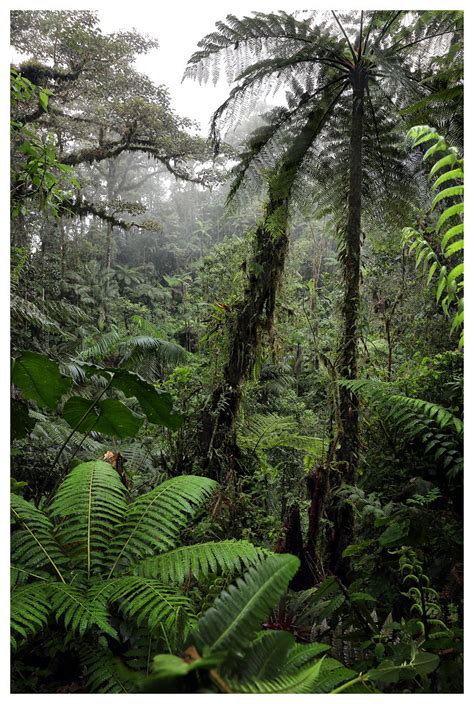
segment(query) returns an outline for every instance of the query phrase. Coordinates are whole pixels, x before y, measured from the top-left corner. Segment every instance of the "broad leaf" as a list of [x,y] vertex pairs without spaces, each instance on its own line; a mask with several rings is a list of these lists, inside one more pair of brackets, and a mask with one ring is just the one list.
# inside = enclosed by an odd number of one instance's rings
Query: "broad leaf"
[[107,399],[96,403],[84,398],[75,396],[68,399],[63,410],[63,416],[70,426],[83,433],[95,431],[111,437],[116,437],[121,439],[134,436],[143,424],[143,418],[135,414],[120,401],[115,399]]
[[41,354],[34,352],[24,352],[15,359],[12,372],[12,381],[20,390],[25,399],[34,400],[41,407],[55,408],[60,399],[70,388],[73,381],[61,375],[58,364]]
[[172,411],[173,401],[169,393],[158,390],[151,384],[142,379],[140,376],[134,373],[122,370],[116,370],[113,379],[112,386],[118,389],[128,397],[133,396],[137,399],[143,411],[150,422],[167,427],[173,430],[178,429],[182,424],[182,416]]

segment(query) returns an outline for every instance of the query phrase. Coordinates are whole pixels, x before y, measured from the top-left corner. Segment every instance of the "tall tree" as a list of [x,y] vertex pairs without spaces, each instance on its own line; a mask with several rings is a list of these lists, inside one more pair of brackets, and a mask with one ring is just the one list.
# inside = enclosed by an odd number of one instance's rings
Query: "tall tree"
[[[345,213],[342,259],[344,286],[342,310],[342,332],[338,363],[339,375],[347,379],[357,378],[358,317],[359,309],[361,227],[363,211],[370,208],[369,178],[377,171],[387,197],[401,159],[399,153],[383,149],[384,134],[380,114],[390,112],[398,118],[400,109],[429,93],[424,84],[431,74],[432,60],[459,31],[462,16],[457,12],[363,11],[342,16],[332,13],[304,13],[301,20],[282,12],[275,14],[256,13],[241,20],[231,15],[217,25],[217,31],[200,40],[200,49],[190,59],[186,75],[201,81],[217,74],[220,60],[225,63],[228,75],[236,84],[229,97],[216,112],[212,124],[212,134],[217,145],[220,140],[220,130],[235,119],[241,110],[248,110],[249,102],[269,90],[291,85],[296,79],[307,86],[304,98],[291,115],[292,120],[299,116],[301,106],[320,106],[337,80],[341,86],[336,99],[331,102],[320,131],[313,134],[313,140],[333,134],[337,128],[341,138],[340,118],[346,114],[348,99],[350,103],[349,133],[345,138],[349,147],[346,162],[344,198],[336,202],[334,193],[333,204]],[[357,398],[348,390],[343,388],[340,395],[338,437],[334,439],[335,456],[341,480],[351,484],[355,481],[358,455],[358,415]],[[334,512],[335,535],[331,561],[333,569],[343,575],[341,556],[352,535],[352,510],[346,505]],[[364,172],[364,140],[372,142],[377,159],[370,164],[369,173]],[[331,71],[331,78],[327,85],[318,82],[323,71]],[[251,369],[253,350],[246,353],[245,374]],[[272,256],[264,256],[261,261],[272,270]],[[230,345],[230,355],[236,354],[238,346]],[[333,162],[334,171],[340,171],[340,166]],[[274,141],[276,130],[270,135]]]

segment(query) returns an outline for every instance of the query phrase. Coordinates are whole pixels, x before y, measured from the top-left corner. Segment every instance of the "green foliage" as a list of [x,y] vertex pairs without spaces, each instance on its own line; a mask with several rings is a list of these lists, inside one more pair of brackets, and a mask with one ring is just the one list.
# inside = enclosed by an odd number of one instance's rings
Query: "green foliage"
[[422,442],[426,453],[431,453],[435,460],[440,460],[451,478],[455,476],[462,470],[462,447],[463,421],[447,409],[437,404],[431,403],[422,399],[412,398],[400,393],[393,385],[378,381],[361,379],[353,381],[343,380],[339,383],[354,392],[367,398],[374,409],[383,416],[390,425],[392,429],[401,434],[402,438],[409,440],[417,438]]
[[[53,410],[75,382],[80,385],[89,377],[104,377],[107,381],[106,385],[93,400],[80,396],[70,396],[64,404],[61,414],[75,432],[89,433],[93,430],[106,436],[120,438],[135,436],[145,419],[132,411],[121,401],[113,398],[100,399],[109,388],[116,389],[126,397],[135,397],[149,422],[175,430],[181,426],[182,417],[173,411],[171,394],[159,390],[136,374],[123,370],[111,368],[103,368],[92,365],[63,365],[63,369],[74,375],[72,379],[61,374],[59,365],[44,355],[32,352],[23,352],[13,361],[12,381],[21,391],[25,398],[36,402],[40,407],[47,406]],[[17,420],[17,433],[24,435],[31,424],[25,415],[23,425]]]
[[276,599],[294,575],[298,566],[297,559],[289,556],[269,558],[258,568],[249,571],[244,580],[221,595],[215,604],[200,621],[193,635],[193,640],[200,653],[218,653],[222,651],[235,650],[242,646],[242,638],[250,640],[256,635],[271,607],[275,605]]
[[[431,189],[437,192],[432,201],[431,211],[436,217],[435,227],[428,229],[427,234],[434,237],[426,240],[424,232],[411,228],[405,228],[403,232],[403,245],[416,254],[416,266],[423,264],[423,272],[428,271],[427,280],[428,285],[436,275],[436,301],[440,302],[446,315],[451,314],[453,318],[451,331],[460,330],[459,346],[463,345],[463,327],[464,313],[463,308],[464,264],[458,260],[462,255],[464,244],[463,236],[464,230],[463,218],[464,206],[463,198],[464,190],[464,161],[459,158],[457,149],[448,145],[444,137],[440,136],[434,128],[426,126],[415,126],[409,131],[408,136],[414,147],[434,142],[424,153],[423,160],[436,159],[429,173],[430,179],[435,179]],[[454,257],[454,263],[449,262]],[[439,248],[440,256],[436,253]]]
[[52,409],[57,405],[61,397],[70,389],[72,382],[60,374],[57,364],[43,355],[32,352],[24,352],[13,361],[12,381],[21,391],[24,397],[35,401],[40,408],[46,406]]
[[55,142],[51,134],[45,140],[33,129],[27,126],[29,116],[21,114],[23,109],[37,99],[39,106],[39,113],[47,112],[49,108],[49,99],[52,94],[51,90],[34,84],[17,70],[11,68],[10,75],[12,119],[11,121],[12,139],[16,147],[16,155],[11,172],[12,181],[11,188],[11,213],[13,218],[27,213],[27,199],[35,197],[43,207],[49,209],[57,217],[65,202],[71,195],[71,187],[77,188],[80,184],[73,175],[71,167],[61,163]]
[[[24,646],[31,636],[47,630],[52,617],[69,635],[95,643],[96,660],[105,659],[105,672],[111,671],[112,665],[108,651],[99,645],[104,634],[119,642],[126,631],[133,640],[139,638],[140,627],[145,627],[147,634],[170,642],[181,629],[184,636],[196,619],[194,601],[181,590],[184,573],[174,566],[176,555],[182,554],[181,570],[186,570],[186,579],[208,580],[219,571],[222,575],[230,575],[262,559],[262,552],[244,541],[177,547],[180,531],[201,511],[217,486],[211,479],[194,476],[182,476],[171,479],[130,503],[118,473],[109,463],[93,461],[76,466],[61,484],[49,508],[43,511],[16,494],[12,494],[12,517],[15,525],[12,541],[13,582],[12,603],[12,627],[15,646]],[[109,685],[91,669],[89,676],[96,686],[103,682],[106,692]],[[121,626],[117,628],[111,613],[119,613]]]
[[[462,517],[463,353],[453,350],[453,334],[462,332],[463,240],[463,15],[462,11],[262,12],[227,17],[200,44],[185,74],[200,81],[216,80],[222,72],[234,86],[210,123],[216,159],[191,122],[173,113],[169,92],[136,70],[136,58],[157,47],[156,41],[129,30],[105,34],[95,11],[12,11],[11,42],[23,63],[11,72],[12,202],[11,308],[12,312],[12,692],[35,693],[451,693],[462,691],[463,584]],[[365,74],[360,174],[352,181],[353,86],[359,70]],[[357,249],[343,247],[351,203],[361,199],[360,278]],[[347,426],[360,426],[350,478],[339,461]],[[353,346],[354,377],[339,368],[341,332]],[[345,334],[340,310],[359,313]],[[237,408],[223,434],[215,424]],[[246,374],[222,379],[241,364]]]
[[349,680],[357,674],[333,659],[317,658],[327,648],[320,644],[295,644],[293,636],[283,631],[261,631],[261,625],[271,608],[276,605],[298,567],[298,559],[289,555],[269,556],[248,570],[244,577],[219,596],[209,610],[203,615],[190,636],[191,645],[187,650],[192,659],[192,663],[165,655],[159,655],[154,658],[153,670],[156,676],[151,678],[155,687],[163,679],[170,679],[173,690],[180,685],[175,678],[187,677],[198,668],[208,670],[211,682],[220,692],[263,693],[291,693],[328,692],[341,683]]
[[175,584],[182,584],[192,576],[198,580],[224,572],[228,574],[241,571],[258,560],[263,555],[263,551],[246,541],[226,540],[228,541],[210,542],[196,545],[182,546],[158,556],[145,559],[136,569],[137,574],[158,579]]

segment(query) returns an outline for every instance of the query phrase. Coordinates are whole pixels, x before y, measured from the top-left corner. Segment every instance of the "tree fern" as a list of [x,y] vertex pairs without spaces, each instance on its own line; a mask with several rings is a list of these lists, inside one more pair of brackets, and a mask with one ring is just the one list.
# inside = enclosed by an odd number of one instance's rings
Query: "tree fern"
[[[89,649],[83,659],[90,690],[110,692],[128,691],[135,686],[136,669],[144,665],[148,672],[152,647],[163,647],[170,651],[183,648],[197,622],[194,601],[179,588],[190,574],[197,580],[232,574],[246,568],[267,563],[263,580],[260,572],[255,586],[252,575],[241,598],[234,606],[232,623],[227,623],[227,638],[220,631],[220,643],[236,637],[249,625],[256,631],[270,606],[274,604],[296,569],[297,559],[289,556],[263,560],[265,552],[244,541],[233,540],[178,547],[179,532],[200,512],[217,485],[213,480],[195,476],[180,476],[166,481],[147,494],[127,504],[126,491],[115,468],[101,460],[76,466],[61,484],[50,506],[42,511],[15,494],[12,498],[12,511],[15,527],[12,549],[17,583],[12,593],[12,629],[14,646],[21,645],[55,619],[78,649],[85,643]],[[128,649],[123,658],[113,658],[104,648],[104,635],[122,642],[125,633]],[[248,596],[251,602],[249,609],[245,604]]]
[[216,482],[206,478],[194,476],[179,476],[165,482],[130,505],[106,555],[106,559],[110,567],[110,576],[119,568],[158,552],[175,547],[180,531],[186,524],[202,507],[216,487]]

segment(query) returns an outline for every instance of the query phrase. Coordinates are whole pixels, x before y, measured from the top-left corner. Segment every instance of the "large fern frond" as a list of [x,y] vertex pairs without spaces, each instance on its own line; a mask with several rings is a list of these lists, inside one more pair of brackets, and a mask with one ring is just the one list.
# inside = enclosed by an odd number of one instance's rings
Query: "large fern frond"
[[47,623],[51,612],[51,600],[47,581],[42,584],[38,583],[19,586],[12,591],[10,613],[12,633],[12,644],[15,648],[23,641],[39,632]]
[[50,593],[50,603],[52,611],[55,615],[57,620],[62,620],[66,629],[81,636],[90,629],[96,628],[114,638],[118,638],[116,630],[109,623],[109,614],[102,600],[98,599],[94,600],[88,592],[71,584],[51,583],[48,586]]
[[94,461],[81,464],[74,468],[62,483],[53,500],[50,510],[51,516],[61,520],[58,532],[58,538],[66,551],[77,560],[78,564],[83,566],[89,576],[92,569],[103,564],[103,555],[109,546],[116,527],[122,519],[127,507],[125,500],[125,488],[117,472],[110,464],[100,461]]
[[171,632],[179,621],[183,610],[192,619],[188,622],[191,624],[194,611],[191,600],[183,594],[157,580],[139,576],[126,576],[109,580],[105,589],[100,587],[100,599],[94,598],[92,603],[100,603],[104,597],[110,603],[115,602],[123,615],[133,620],[139,625],[146,625],[150,632]]
[[85,675],[88,691],[94,693],[112,694],[117,693],[128,693],[133,690],[133,684],[127,676],[126,668],[120,660],[108,649],[90,647],[86,644],[81,644],[80,649],[80,659],[81,663],[85,669]]
[[248,572],[226,591],[222,592],[211,608],[203,615],[191,637],[201,655],[205,652],[215,653],[242,649],[246,643],[250,643],[259,631],[270,610],[274,607],[286,589],[289,582],[296,572],[299,562],[296,557],[289,555],[274,555],[251,568]]
[[319,693],[328,692],[336,686],[357,676],[356,672],[342,666],[338,662],[332,670],[330,664],[325,659],[321,659],[308,666],[290,674],[285,673],[274,679],[262,680],[255,679],[247,683],[229,681],[230,689],[234,692],[262,694]]
[[312,660],[331,648],[330,646],[322,643],[309,643],[311,644],[294,643],[288,654],[285,665],[285,671],[290,673],[306,665]]
[[166,481],[151,491],[135,500],[127,509],[123,522],[118,528],[106,556],[110,569],[110,577],[117,568],[123,567],[158,552],[174,548],[180,532],[191,518],[201,509],[217,486],[216,482],[207,478],[189,475],[183,475]]
[[[435,239],[433,245],[424,234],[412,228],[404,228],[402,235],[402,243],[409,246],[409,252],[416,253],[416,267],[423,263],[423,270],[428,272],[427,283],[437,279],[436,300],[440,303],[446,315],[453,310],[453,319],[451,331],[460,330],[460,347],[463,343],[464,303],[463,293],[464,285],[464,264],[461,258],[464,250],[464,165],[455,148],[448,146],[444,137],[428,126],[415,126],[409,131],[408,136],[415,146],[421,146],[425,151],[423,160],[436,159],[429,175],[434,181],[431,189],[438,193],[432,198],[431,211],[436,213]],[[441,249],[441,262],[434,248]]]
[[387,418],[409,435],[414,435],[422,429],[413,421],[414,415],[423,416],[426,420],[433,421],[438,425],[440,429],[451,428],[457,435],[462,436],[464,422],[447,409],[437,404],[420,399],[409,397],[400,393],[393,385],[379,381],[364,379],[356,380],[341,380],[340,384],[348,388],[355,393],[360,393],[380,404]]
[[228,540],[217,542],[211,542],[195,545],[183,546],[160,555],[149,558],[138,564],[133,570],[135,574],[157,579],[165,583],[169,582],[181,585],[189,576],[198,580],[209,575],[223,574],[228,575],[246,568],[262,559],[264,551],[243,540]]
[[441,460],[449,478],[453,477],[462,470],[462,449],[463,421],[447,409],[437,404],[416,398],[412,398],[400,393],[393,385],[384,382],[364,379],[348,381],[342,379],[340,383],[356,394],[364,395],[369,402],[374,408],[402,438],[409,441],[416,438],[423,442],[426,452],[431,454],[435,460]]
[[265,680],[275,678],[282,672],[288,653],[294,645],[294,637],[287,631],[270,630],[268,631],[263,631],[246,652],[244,658],[238,662],[239,680],[243,683],[255,680]]
[[61,569],[66,560],[54,535],[54,526],[45,514],[20,496],[11,494],[11,510],[12,516],[19,529],[14,531],[11,541],[11,557],[13,566],[21,567],[25,572],[46,568],[52,569],[59,579],[64,581]]
[[278,447],[295,449],[317,458],[322,457],[325,450],[323,441],[317,437],[299,435],[297,431],[297,423],[292,418],[280,416],[276,414],[256,414],[247,418],[239,433],[239,445],[255,452],[259,450],[267,450]]

